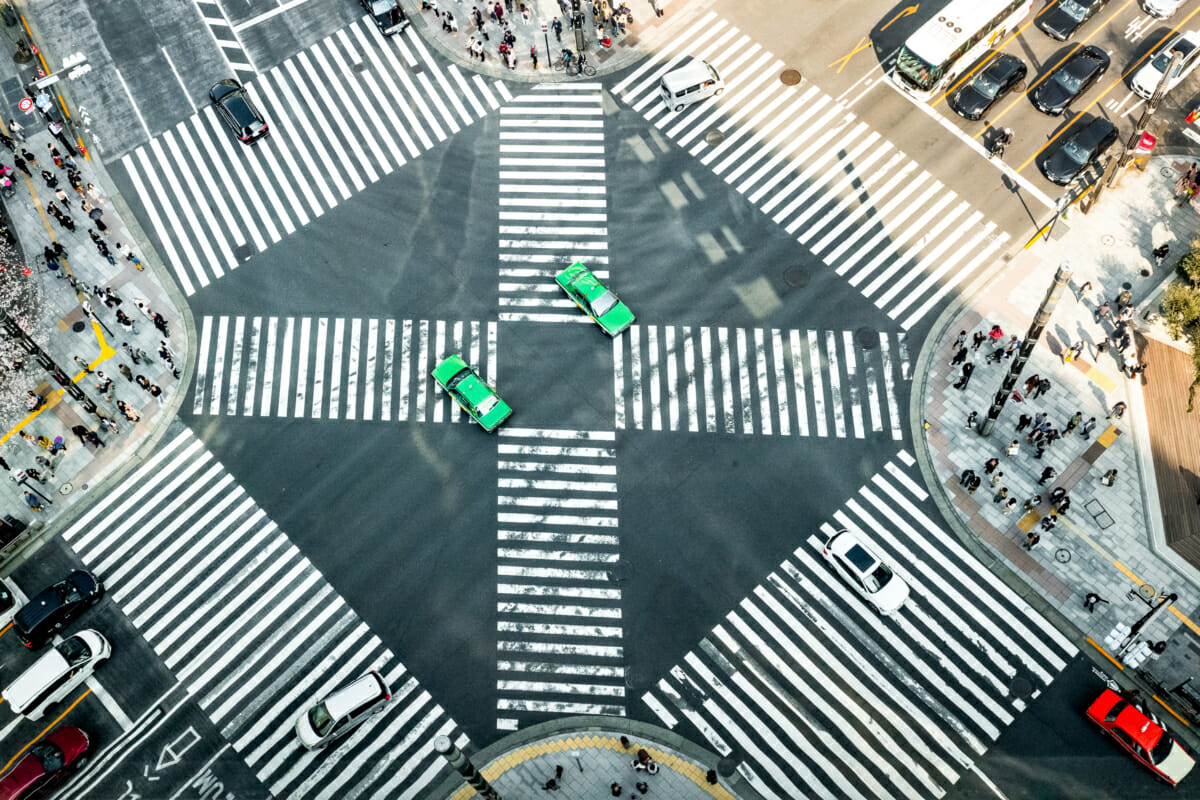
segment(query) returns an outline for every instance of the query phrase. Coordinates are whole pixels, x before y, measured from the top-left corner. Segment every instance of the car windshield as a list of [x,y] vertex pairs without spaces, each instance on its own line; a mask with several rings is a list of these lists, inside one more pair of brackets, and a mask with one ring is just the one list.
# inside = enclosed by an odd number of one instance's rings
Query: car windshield
[[1078,143],[1074,138],[1064,143],[1063,147],[1063,151],[1070,160],[1078,164],[1083,164],[1087,162],[1090,156],[1089,152]]
[[940,80],[943,74],[942,68],[936,67],[913,53],[906,47],[902,47],[898,56],[896,67],[898,73],[905,79],[920,90],[927,91],[933,88]]
[[479,403],[477,407],[477,411],[480,416],[485,416],[496,407],[499,402],[499,398],[494,395],[491,395]]
[[0,611],[5,611],[14,606],[16,601],[14,596],[0,583]]
[[1071,74],[1068,70],[1064,69],[1055,74],[1055,82],[1067,91],[1073,94],[1078,92],[1083,83],[1084,78]]
[[1174,740],[1164,732],[1150,752],[1150,758],[1153,763],[1158,764],[1165,760],[1170,754],[1174,746]]
[[371,9],[372,13],[377,15],[389,12],[394,6],[394,0],[371,0]]
[[463,368],[448,380],[446,385],[448,389],[453,389],[465,379],[471,375],[471,371],[467,368]]
[[65,604],[76,602],[82,600],[82,596],[77,587],[70,581],[64,581],[55,587],[56,592],[60,601]]
[[84,641],[79,636],[73,636],[59,644],[56,648],[66,661],[69,666],[74,667],[86,663],[92,656],[90,649]]
[[602,294],[592,301],[591,305],[594,312],[597,316],[602,316],[612,309],[617,305],[618,299],[615,294],[610,291],[605,290]]
[[321,703],[309,710],[308,715],[309,722],[316,735],[324,737],[332,728],[334,723],[334,719],[329,713],[325,703]]
[[57,772],[62,769],[65,764],[65,756],[61,749],[55,744],[49,742],[36,744],[31,748],[31,752],[38,760],[46,773],[52,773]]
[[1060,10],[1076,21],[1082,21],[1087,13],[1087,9],[1083,6],[1073,0],[1064,0],[1060,5]]
[[978,93],[988,99],[994,99],[998,93],[1000,88],[999,84],[987,75],[982,73],[973,80],[972,88]]
[[880,563],[872,572],[867,579],[868,586],[872,587],[874,591],[880,590],[890,582],[894,575],[891,569],[884,564]]

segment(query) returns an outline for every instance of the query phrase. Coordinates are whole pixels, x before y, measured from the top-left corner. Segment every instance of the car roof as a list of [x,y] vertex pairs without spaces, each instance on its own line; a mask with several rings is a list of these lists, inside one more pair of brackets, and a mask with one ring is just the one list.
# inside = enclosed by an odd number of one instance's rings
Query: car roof
[[984,71],[990,75],[995,75],[1002,78],[1008,76],[1025,65],[1020,58],[1006,53],[1002,53],[990,61]]
[[372,700],[377,698],[382,694],[391,694],[386,684],[376,671],[372,671],[360,677],[348,685],[337,690],[325,700],[325,704],[331,716],[337,718]]
[[1113,123],[1104,117],[1100,116],[1095,118],[1071,137],[1075,139],[1081,144],[1089,143],[1093,146],[1101,141],[1117,128]]
[[831,551],[848,562],[863,574],[869,572],[881,561],[859,537],[849,530],[843,530],[831,537],[827,545]]
[[210,96],[214,101],[218,101],[225,96],[242,88],[241,84],[236,79],[230,78],[226,78],[215,83],[210,89]]

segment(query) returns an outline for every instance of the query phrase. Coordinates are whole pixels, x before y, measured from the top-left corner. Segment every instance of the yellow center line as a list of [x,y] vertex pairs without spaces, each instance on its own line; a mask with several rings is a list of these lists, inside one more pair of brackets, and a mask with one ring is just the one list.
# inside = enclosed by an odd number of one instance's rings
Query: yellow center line
[[7,772],[16,761],[31,747],[47,734],[51,730],[71,711],[85,698],[93,691],[89,688],[38,734],[34,739],[29,742],[19,751],[0,769],[0,773]]
[[[1106,95],[1119,85],[1142,64],[1142,62],[1155,53],[1188,22],[1200,12],[1200,6],[1190,13],[1122,73],[1120,78],[1113,82],[1082,110],[1076,113],[1072,123],[1090,110],[1103,100]],[[1054,134],[1032,155],[1015,170],[1019,173],[1028,166],[1065,132],[1073,127],[1071,123],[1063,126]]]

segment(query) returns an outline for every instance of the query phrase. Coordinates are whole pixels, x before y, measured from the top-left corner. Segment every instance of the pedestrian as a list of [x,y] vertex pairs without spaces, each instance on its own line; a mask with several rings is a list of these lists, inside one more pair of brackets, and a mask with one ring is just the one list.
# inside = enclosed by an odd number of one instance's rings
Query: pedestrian
[[1049,480],[1053,479],[1057,474],[1056,470],[1051,465],[1044,468],[1038,481],[1038,485],[1044,485]]
[[987,339],[986,335],[981,331],[975,331],[972,337],[972,349],[977,350]]
[[1036,532],[1031,531],[1027,536],[1026,542],[1023,546],[1025,549],[1030,551],[1037,545],[1040,540],[1040,535]]
[[23,132],[24,128],[21,124],[11,117],[8,123],[9,131],[13,137],[25,143],[26,138]]
[[1090,417],[1083,425],[1079,435],[1086,439],[1090,439],[1091,432],[1094,430],[1097,425],[1097,421],[1095,417]]
[[542,787],[544,791],[545,790],[558,790],[559,786],[554,778],[549,778]]
[[959,381],[954,384],[954,388],[961,390],[965,390],[969,384],[970,378],[974,368],[973,362],[967,362],[962,367],[962,376]]
[[161,387],[152,383],[148,390],[149,394],[154,398],[160,407],[165,405],[165,396]]
[[1064,496],[1060,501],[1056,507],[1059,515],[1064,516],[1069,509],[1071,504],[1071,498],[1068,496]]
[[14,155],[13,162],[15,167],[21,170],[28,177],[32,177],[31,172],[26,162],[22,157]]
[[993,325],[988,334],[988,338],[993,342],[995,342],[1002,338],[1004,335],[1003,331],[999,325]]
[[1052,505],[1056,505],[1065,497],[1067,493],[1066,489],[1060,486],[1056,486],[1051,492],[1049,496],[1049,501]]
[[32,494],[31,492],[25,491],[24,493],[24,499],[29,508],[37,513],[41,513],[44,509],[39,498]]
[[[622,788],[617,782],[613,782],[610,787],[612,797],[619,796],[622,794]],[[496,8],[499,8],[499,4],[497,4]]]
[[1156,263],[1156,267],[1161,267],[1163,262],[1169,253],[1169,246],[1164,243],[1152,251],[1152,255]]
[[1049,515],[1042,519],[1041,524],[1042,529],[1046,531],[1052,530],[1057,525],[1057,511],[1051,508]]
[[986,356],[985,362],[990,363],[998,363],[1004,355],[1005,351],[1004,347],[998,347]]
[[561,43],[561,35],[563,27],[561,20],[557,17],[555,17],[552,23],[552,27],[554,31],[557,41]]
[[97,371],[96,376],[101,380],[93,385],[109,402],[112,402],[113,384],[111,379],[105,376],[103,372]]
[[1090,299],[1090,295],[1092,291],[1092,284],[1090,281],[1086,281],[1083,285],[1080,286],[1079,291],[1080,299],[1085,301]]
[[83,370],[85,374],[91,374],[92,371],[88,362],[84,359],[76,355],[73,357],[75,361]]
[[644,794],[648,793],[648,784],[643,781],[635,783],[636,790]]
[[1021,414],[1016,427],[1016,431],[1019,432],[1031,424],[1033,418],[1026,414]]
[[1051,389],[1051,384],[1050,380],[1046,378],[1042,378],[1039,383],[1037,389],[1037,397],[1047,393]]
[[962,347],[966,345],[967,334],[965,330],[962,330],[957,336],[953,345],[951,349],[956,349]]
[[1082,413],[1078,410],[1068,421],[1066,424],[1066,432],[1069,433],[1073,431],[1082,421]]
[[133,380],[133,375],[130,367],[124,364],[119,364],[118,367],[119,371],[122,375],[127,381],[132,382]]
[[45,402],[44,398],[32,391],[28,391],[27,394],[26,404],[29,411],[37,411]]
[[1115,419],[1120,420],[1122,417],[1127,407],[1125,402],[1119,400],[1112,408],[1106,416],[1106,419]]
[[1004,476],[1004,471],[998,471],[992,475],[990,482],[990,486],[995,486],[1000,483]]
[[1116,481],[1118,473],[1117,469],[1113,468],[1104,473],[1101,480],[1101,483],[1106,486],[1112,486]]
[[998,466],[999,462],[998,458],[993,457],[984,463],[985,474],[990,475],[995,471]]
[[1040,494],[1035,493],[1031,497],[1027,499],[1023,505],[1024,509],[1028,511],[1034,510],[1040,503],[1042,499]]
[[971,478],[975,476],[975,472],[970,469],[965,469],[960,475],[960,479],[959,484],[964,486],[968,484]]
[[970,429],[974,429],[978,415],[978,411],[972,411],[969,415],[967,419],[965,424],[965,428]]
[[47,147],[50,153],[51,158],[56,167],[63,168],[64,164],[60,153],[54,145],[53,143],[47,143]]
[[649,0],[649,4],[655,13],[657,17],[661,17],[665,14],[659,5],[659,0]]
[[950,363],[951,366],[956,366],[962,364],[966,359],[968,355],[968,350],[966,346],[962,346],[956,352]]
[[1010,497],[1004,505],[1002,510],[1005,515],[1009,515],[1014,512],[1019,502],[1014,498]]
[[1095,309],[1095,318],[1097,322],[1102,322],[1108,318],[1111,314],[1111,306],[1106,300]]
[[969,494],[973,495],[980,486],[981,484],[981,480],[977,475],[973,475],[967,482],[966,487]]
[[103,205],[103,196],[99,189],[93,183],[88,183],[86,189],[87,197],[94,203],[98,205]]
[[35,154],[26,148],[22,148],[21,155],[27,163],[35,167],[38,167],[38,163]]
[[150,388],[150,382],[145,376],[138,374],[135,379],[135,382],[139,387],[148,392]]
[[118,409],[128,421],[135,422],[140,420],[140,414],[131,406],[122,400],[117,402]]
[[1012,335],[1009,342],[1004,349],[1004,354],[1005,358],[1010,358],[1015,355],[1020,346],[1021,342],[1016,335]]
[[530,57],[534,70],[538,69],[538,61],[537,50],[536,45],[531,45],[530,50]]
[[995,503],[1000,503],[1008,498],[1008,491],[1006,487],[1002,487],[994,494],[993,501]]
[[1035,390],[1040,380],[1040,374],[1035,374],[1025,381],[1025,394],[1032,396],[1033,391]]
[[1015,456],[1020,450],[1020,445],[1018,440],[1012,440],[1006,449],[1006,456],[1011,457]]

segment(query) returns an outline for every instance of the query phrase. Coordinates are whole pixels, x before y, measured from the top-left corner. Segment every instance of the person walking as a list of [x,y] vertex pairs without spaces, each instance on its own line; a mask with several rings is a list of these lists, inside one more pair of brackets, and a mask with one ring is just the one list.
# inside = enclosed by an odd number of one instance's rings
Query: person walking
[[1114,485],[1118,475],[1118,470],[1114,468],[1104,473],[1101,479],[1101,483],[1106,486],[1110,486]]
[[950,362],[949,362],[951,366],[957,366],[965,362],[968,355],[968,348],[965,346],[961,346],[957,351]]
[[1049,480],[1053,479],[1057,474],[1056,470],[1051,465],[1044,468],[1038,481],[1038,485],[1044,485]]
[[111,379],[105,376],[103,372],[97,371],[96,376],[101,380],[93,385],[103,395],[108,402],[112,402],[113,398],[113,383]]
[[1085,439],[1090,439],[1091,432],[1094,430],[1097,425],[1097,421],[1095,417],[1090,417],[1083,425],[1079,434]]
[[993,499],[993,503],[1000,503],[1008,498],[1008,491],[1006,487],[1001,487],[994,495]]
[[1039,397],[1044,394],[1048,393],[1051,387],[1051,383],[1049,379],[1043,377],[1039,382],[1037,389],[1037,393],[1035,396]]
[[993,457],[984,463],[985,474],[990,475],[995,471],[999,464],[998,458]]
[[1042,529],[1046,531],[1052,530],[1057,525],[1057,511],[1052,508],[1048,516],[1042,519],[1041,524]]
[[1156,267],[1161,267],[1169,252],[1169,246],[1165,243],[1152,250],[1152,255],[1155,260]]
[[1125,402],[1119,400],[1112,408],[1106,416],[1106,419],[1113,419],[1120,420],[1125,412],[1127,406]]
[[1031,531],[1027,536],[1026,542],[1023,546],[1025,549],[1030,551],[1037,545],[1040,540],[1040,535],[1036,532]]
[[969,494],[973,495],[980,486],[982,482],[979,476],[973,474],[966,484],[966,487]]
[[14,119],[10,118],[8,125],[10,134],[16,139],[22,142],[27,141],[24,133],[24,127]]
[[1031,424],[1033,418],[1026,414],[1021,414],[1016,427],[1016,431],[1019,432]]
[[1065,427],[1068,434],[1072,432],[1082,421],[1082,413],[1078,410],[1066,423]]
[[1006,449],[1006,456],[1011,458],[1019,453],[1020,447],[1018,440],[1012,440]]
[[961,391],[966,389],[969,383],[971,375],[974,369],[974,365],[973,362],[966,362],[962,368],[962,377],[954,384],[954,388],[958,389]]
[[16,168],[21,170],[28,177],[32,177],[31,172],[25,160],[21,157],[17,155],[14,155],[13,162]]
[[987,336],[981,331],[977,331],[973,333],[972,342],[972,349],[976,350],[987,340]]
[[959,334],[958,334],[952,347],[952,349],[956,349],[962,347],[966,345],[967,334],[965,330],[961,330]]
[[995,486],[1000,483],[1004,476],[1004,471],[998,471],[991,476],[990,485]]
[[1002,347],[998,347],[987,355],[985,359],[986,363],[998,363],[1003,357],[1005,353],[1005,349]]
[[41,504],[41,500],[29,491],[25,491],[23,494],[26,503],[33,512],[38,513],[43,511],[45,507]]
[[975,428],[978,415],[978,411],[972,411],[969,415],[966,421],[965,426],[966,429],[971,429]]
[[975,476],[975,472],[971,469],[966,469],[960,474],[960,478],[959,485],[967,485],[970,479]]
[[1035,390],[1041,379],[1039,374],[1035,374],[1028,379],[1027,379],[1024,385],[1026,395],[1032,396],[1033,391]]
[[1009,515],[1014,512],[1018,504],[1017,498],[1010,497],[1003,506],[1002,510],[1004,515]]
[[1042,498],[1040,494],[1035,493],[1024,502],[1023,506],[1026,511],[1033,511],[1041,502]]
[[989,330],[988,337],[993,343],[1004,337],[1004,332],[998,324],[996,324]]

